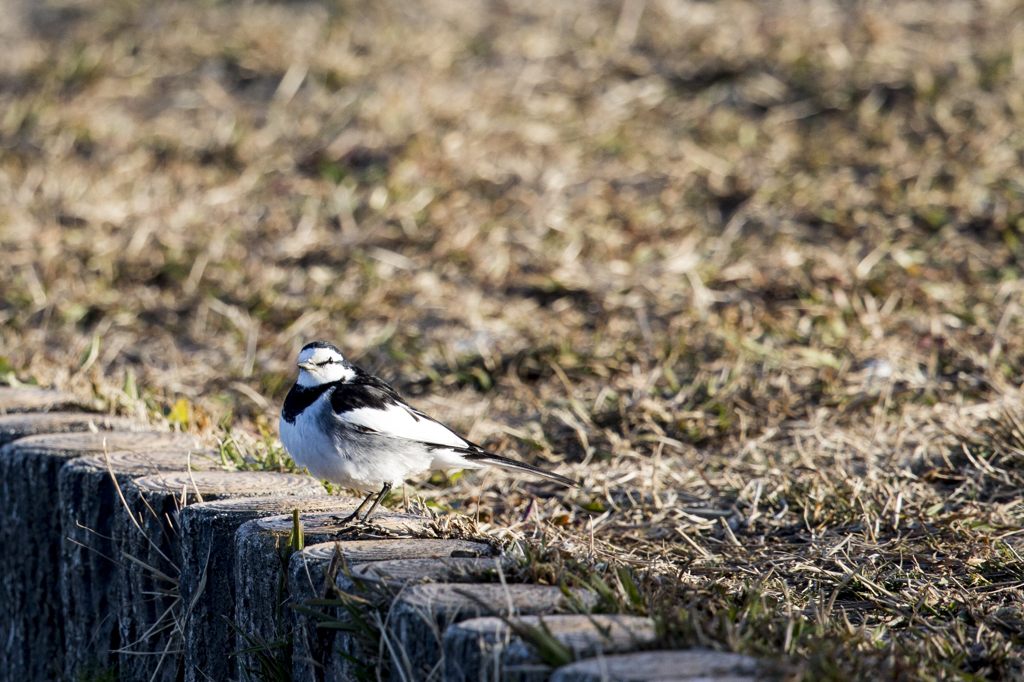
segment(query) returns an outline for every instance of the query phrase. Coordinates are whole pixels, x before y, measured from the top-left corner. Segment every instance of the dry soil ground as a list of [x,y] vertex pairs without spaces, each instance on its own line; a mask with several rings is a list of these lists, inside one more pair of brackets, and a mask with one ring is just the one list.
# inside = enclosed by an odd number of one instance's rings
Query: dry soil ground
[[1017,2],[769,2],[428,0],[294,3],[76,2],[23,5],[6,0],[0,41],[0,377],[77,390],[108,409],[165,421],[223,444],[229,466],[286,466],[275,443],[277,410],[293,378],[296,352],[309,339],[331,339],[355,361],[393,381],[415,404],[491,448],[580,478],[579,492],[495,472],[417,480],[412,490],[436,510],[466,514],[478,530],[538,548],[527,570],[533,579],[607,585],[608,608],[656,615],[668,646],[702,645],[772,656],[806,679],[1019,679],[1023,674],[1024,400],[1024,286],[1024,6]]

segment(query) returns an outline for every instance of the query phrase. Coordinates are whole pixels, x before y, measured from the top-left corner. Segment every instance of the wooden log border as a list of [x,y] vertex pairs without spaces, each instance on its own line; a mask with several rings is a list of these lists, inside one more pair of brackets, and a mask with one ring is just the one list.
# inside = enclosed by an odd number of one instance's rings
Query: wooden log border
[[386,634],[390,642],[391,672],[395,679],[426,679],[442,660],[442,637],[447,627],[462,620],[495,614],[510,616],[542,614],[572,611],[589,611],[597,604],[596,594],[576,588],[570,591],[571,597],[567,597],[559,587],[521,584],[480,584],[474,585],[426,584],[410,587],[396,600],[390,614],[390,626]]
[[516,625],[548,631],[565,649],[571,660],[545,660],[502,619],[497,617],[475,618],[451,625],[445,632],[443,640],[444,660],[444,682],[477,682],[482,679],[514,677],[518,682],[546,682],[555,666],[586,658],[633,651],[653,644],[656,639],[655,624],[651,619],[637,616],[589,614],[555,614],[543,616],[522,616],[512,620]]
[[323,490],[319,482],[307,476],[265,472],[189,472],[140,477],[124,488],[125,505],[119,508],[115,521],[115,541],[123,559],[116,582],[118,586],[119,634],[122,646],[118,653],[122,679],[175,682],[183,677],[183,615],[187,607],[181,599],[180,580],[182,560],[179,512],[190,503],[206,500],[283,495],[304,495]]
[[[74,396],[57,391],[0,387],[0,513],[10,520],[0,527],[2,593],[0,597],[0,682],[29,679],[74,679],[120,665],[121,680],[233,679],[244,667],[226,661],[231,649],[247,644],[224,629],[232,616],[257,637],[295,634],[294,649],[282,662],[295,680],[349,680],[356,671],[343,653],[368,655],[351,636],[316,629],[316,621],[285,608],[289,602],[327,596],[330,582],[343,591],[383,594],[390,609],[380,648],[390,656],[393,679],[419,679],[442,663],[445,682],[512,679],[522,682],[648,682],[684,679],[749,682],[771,673],[761,661],[742,655],[701,650],[621,652],[654,643],[650,619],[625,616],[557,614],[566,610],[590,611],[597,600],[592,593],[575,589],[570,600],[555,586],[488,584],[510,564],[485,543],[435,538],[427,520],[398,514],[379,513],[372,524],[341,524],[359,501],[329,496],[311,478],[286,474],[222,472],[218,458],[198,451],[195,439],[183,434],[149,433],[130,419],[68,409],[83,406]],[[541,623],[578,659],[553,671],[495,614],[509,611],[523,624]],[[138,609],[160,610],[170,600],[190,604],[183,641],[169,634],[170,617],[152,624],[139,619]],[[115,657],[119,639],[145,627],[146,645],[166,645],[167,665],[158,656]],[[306,550],[281,552],[294,526],[290,510],[299,512]],[[151,564],[145,571],[118,557],[122,551]]]
[[[57,434],[22,437],[0,448],[0,517],[6,520],[0,527],[0,541],[5,549],[0,555],[0,579],[4,583],[3,598],[0,602],[0,640],[3,644],[4,665],[0,667],[0,680],[57,679],[63,672],[63,630],[59,563],[62,536],[57,492],[59,471],[72,459],[109,448],[114,450],[129,444],[138,447],[170,447],[195,444],[191,437],[176,434],[136,432],[140,425],[129,420],[77,413],[35,413],[0,416],[0,437],[5,438],[52,430]],[[91,431],[98,423],[105,431]],[[125,431],[106,431],[119,428]]]
[[353,507],[359,501],[325,495],[285,496],[220,500],[191,505],[182,510],[180,517],[182,545],[181,591],[183,603],[189,605],[185,623],[185,682],[230,679],[235,677],[236,665],[231,653],[245,647],[237,643],[234,629],[236,596],[234,538],[239,527],[250,520],[271,516],[279,516],[288,511],[323,512]]
[[81,406],[75,395],[56,390],[21,387],[0,387],[0,416],[16,413],[27,412],[43,412],[53,410],[64,410]]
[[81,432],[120,431],[141,431],[144,427],[137,422],[125,418],[81,412],[41,412],[37,413],[11,414],[0,416],[0,445],[5,445],[17,439],[40,434]]
[[[285,646],[295,626],[294,612],[287,606],[292,602],[287,591],[288,558],[291,554],[288,545],[293,526],[292,515],[282,515],[248,522],[240,527],[235,538],[236,623],[241,631],[238,640],[240,650],[247,647],[249,640]],[[305,544],[309,545],[340,540],[367,540],[430,536],[427,520],[409,515],[380,512],[374,515],[372,524],[353,523],[347,524],[343,521],[358,506],[359,500],[344,500],[335,511],[300,514]],[[248,654],[240,657],[237,664],[240,678],[243,669],[251,669],[258,665],[255,655]]]
[[[386,612],[394,598],[406,585],[421,582],[467,583],[490,582],[498,579],[498,561],[508,566],[506,558],[495,556],[495,548],[483,542],[451,539],[416,539],[337,542],[315,545],[292,557],[289,569],[290,592],[295,603],[302,605],[310,600],[337,599],[347,594],[368,602],[361,619],[369,618],[369,609]],[[380,647],[372,648],[366,637],[352,632],[318,627],[318,619],[299,616],[293,639],[292,673],[294,679],[321,679],[334,680],[357,679],[363,672],[353,659],[367,663],[379,655]],[[323,607],[315,610],[341,621],[352,621],[353,615],[346,607]]]
[[558,669],[551,677],[551,682],[604,682],[610,680],[625,682],[670,682],[674,680],[716,680],[722,682],[753,682],[763,673],[763,668],[756,659],[738,654],[703,650],[684,650],[680,651],[648,651],[589,659],[569,664]]
[[116,605],[115,567],[121,561],[113,539],[115,514],[122,503],[117,489],[129,484],[133,478],[163,473],[221,470],[220,460],[214,454],[185,450],[124,451],[75,458],[60,470],[58,478],[58,498],[62,541],[60,559],[60,592],[64,625],[65,675],[69,680],[113,669],[118,658],[113,654],[120,646]]

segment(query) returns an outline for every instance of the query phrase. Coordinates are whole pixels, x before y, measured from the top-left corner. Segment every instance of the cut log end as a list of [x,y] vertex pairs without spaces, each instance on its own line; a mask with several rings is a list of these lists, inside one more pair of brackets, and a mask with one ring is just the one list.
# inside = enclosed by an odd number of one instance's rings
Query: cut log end
[[0,417],[0,445],[5,445],[15,440],[39,434],[76,432],[125,431],[140,431],[145,427],[141,424],[126,418],[80,412],[47,412],[37,413],[10,414]]
[[505,572],[509,568],[508,561],[497,557],[477,557],[473,558],[454,556],[444,557],[408,559],[397,559],[364,564],[355,567],[350,571],[354,581],[374,584],[398,586],[415,582],[460,583],[473,583],[497,580],[499,567]]
[[[462,619],[502,613],[506,615],[510,604],[520,614],[552,613],[571,610],[573,600],[566,596],[559,587],[524,584],[502,585],[498,584],[476,585],[469,592],[464,586],[439,584],[410,587],[396,606],[396,613],[400,610],[408,612],[416,611],[437,613],[438,617],[448,617]],[[591,608],[596,604],[596,596],[591,592],[580,590],[572,590],[573,597],[580,607]]]
[[108,452],[125,452],[144,453],[154,450],[186,450],[193,449],[198,452],[200,445],[198,439],[188,434],[167,432],[127,431],[92,432],[86,431],[74,433],[48,433],[20,438],[16,447],[20,450],[46,454],[67,455],[81,455]]
[[679,651],[648,651],[617,655],[579,661],[561,667],[551,676],[551,682],[602,682],[608,680],[616,680],[624,682],[693,682],[697,679],[714,680],[718,682],[729,680],[755,680],[761,671],[761,667],[756,659],[738,654],[701,650],[683,650]]
[[[651,644],[657,637],[652,619],[637,616],[611,615],[552,614],[548,615],[528,615],[517,618],[513,621],[524,626],[545,628],[566,647],[580,656],[591,656],[598,652],[625,652],[644,644]],[[453,626],[446,635],[456,634],[490,643],[503,641],[515,635],[505,621],[496,617],[483,617],[464,621]]]
[[181,494],[184,490],[187,494],[213,498],[220,496],[231,497],[277,495],[298,495],[324,491],[320,483],[305,475],[264,472],[209,472],[201,471],[192,473],[180,472],[154,476],[146,476],[135,480],[134,485],[143,493],[162,493]]
[[305,499],[298,496],[276,495],[271,497],[224,499],[203,503],[201,507],[217,513],[251,515],[255,518],[260,517],[281,516],[297,509],[302,513],[329,512],[350,506],[354,509],[361,502],[355,499],[331,495],[321,494]]
[[425,538],[421,539],[401,539],[367,540],[321,543],[307,547],[303,551],[304,558],[308,561],[330,561],[338,549],[347,563],[377,562],[386,560],[448,558],[459,557],[489,557],[495,553],[492,547],[485,543],[465,540]]
[[[347,517],[355,510],[358,504],[354,502],[351,506],[329,513],[306,514],[302,516],[303,526],[308,536],[313,535],[309,542],[325,542],[330,540],[343,538],[348,540],[390,537],[414,537],[422,535],[427,530],[427,519],[410,515],[389,513],[376,513],[369,523],[346,521]],[[291,531],[293,520],[290,514],[259,519],[256,532],[277,533],[287,533]]]
[[[451,584],[422,584],[406,588],[391,609],[391,641],[402,643],[402,651],[392,651],[392,675],[397,671],[407,679],[424,679],[442,660],[441,640],[443,631],[452,623],[483,616],[545,614],[578,610],[588,611],[595,606],[597,599],[593,593],[577,589],[570,592],[571,598],[556,586],[484,584],[465,585]],[[515,612],[509,615],[510,608]]]
[[29,388],[0,387],[0,415],[25,412],[43,412],[51,410],[66,409],[79,406],[79,401],[74,395],[60,391],[47,389]]
[[66,471],[97,471],[108,472],[108,467],[116,475],[126,475],[140,477],[166,472],[205,471],[221,471],[221,463],[214,453],[210,452],[175,449],[155,449],[142,452],[119,450],[100,455],[89,455],[75,459],[68,463]]
[[[454,624],[445,631],[443,639],[445,682],[473,682],[487,678],[487,671],[537,670],[523,676],[524,682],[540,682],[550,675],[549,665],[559,662],[544,659],[531,645],[527,644],[505,620],[495,617],[481,617]],[[651,619],[636,616],[555,614],[516,617],[512,622],[517,626],[546,629],[576,659],[633,651],[656,640],[655,626]]]

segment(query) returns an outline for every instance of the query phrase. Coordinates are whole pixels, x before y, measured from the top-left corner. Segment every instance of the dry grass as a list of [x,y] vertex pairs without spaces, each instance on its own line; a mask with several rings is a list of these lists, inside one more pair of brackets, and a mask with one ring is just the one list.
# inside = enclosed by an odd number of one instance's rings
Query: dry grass
[[[454,2],[148,5],[129,1],[24,8],[20,29],[7,10],[0,66],[0,375],[95,394],[114,409],[169,419],[214,441],[230,426],[241,447],[273,433],[298,348],[312,338],[331,339],[359,363],[395,382],[417,405],[492,448],[580,476],[585,488],[565,496],[546,485],[491,473],[418,482],[430,504],[478,518],[481,531],[547,544],[546,559],[573,556],[579,569],[534,562],[535,579],[594,572],[628,609],[661,613],[667,640],[779,655],[807,678],[1014,679],[1021,677],[1024,408],[1021,261],[1024,251],[1024,8],[1013,2],[565,2]],[[635,571],[637,594],[618,571],[624,564]]]

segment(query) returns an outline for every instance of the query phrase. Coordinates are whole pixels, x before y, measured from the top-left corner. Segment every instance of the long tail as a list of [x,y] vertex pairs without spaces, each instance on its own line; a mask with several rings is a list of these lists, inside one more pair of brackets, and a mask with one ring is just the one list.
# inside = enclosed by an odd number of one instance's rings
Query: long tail
[[580,487],[578,482],[568,478],[522,462],[484,452],[468,452],[462,456],[467,460],[527,472],[550,479],[570,487]]

